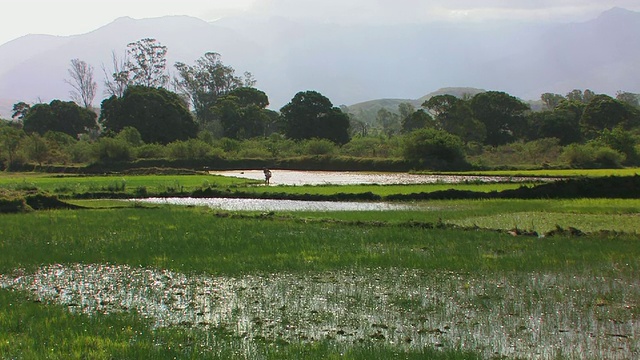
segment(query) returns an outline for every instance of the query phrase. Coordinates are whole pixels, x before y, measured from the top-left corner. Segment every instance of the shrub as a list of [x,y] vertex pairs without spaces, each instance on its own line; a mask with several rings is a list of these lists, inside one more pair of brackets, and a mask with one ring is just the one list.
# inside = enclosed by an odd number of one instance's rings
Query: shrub
[[522,147],[523,154],[526,158],[526,162],[534,164],[551,163],[556,162],[562,150],[559,139],[555,138],[544,138],[524,143]]
[[184,141],[176,141],[171,143],[167,145],[167,154],[170,158],[177,159],[200,159],[208,157],[212,153],[213,147],[205,142],[201,140],[197,139],[191,139]]
[[106,161],[127,161],[132,159],[132,153],[131,148],[129,144],[123,140],[114,138],[101,138],[98,142],[97,146],[98,156],[99,160]]
[[124,141],[135,148],[144,144],[140,132],[135,128],[130,126],[126,126],[116,136],[116,138]]
[[0,213],[7,213],[24,212],[32,210],[27,204],[24,197],[2,191],[0,194]]
[[625,159],[624,154],[605,146],[592,142],[585,144],[572,144],[566,147],[560,157],[572,167],[583,168],[619,168]]
[[166,157],[167,149],[165,146],[155,143],[153,144],[145,144],[135,148],[135,154],[137,158],[144,159],[157,159]]
[[430,162],[434,161],[439,162],[456,163],[464,161],[463,144],[459,137],[440,130],[425,128],[410,133],[405,139],[403,154],[406,160],[425,162]]
[[97,160],[94,149],[94,144],[84,140],[81,140],[72,145],[68,147],[68,152],[71,158],[71,161],[75,163],[88,163],[93,162]]
[[329,155],[333,154],[337,151],[337,147],[335,143],[330,140],[326,139],[314,138],[315,139],[303,140],[303,148],[304,154],[309,155]]
[[353,137],[351,141],[343,146],[340,151],[343,155],[359,157],[382,157],[387,153],[386,148],[385,139],[380,137]]

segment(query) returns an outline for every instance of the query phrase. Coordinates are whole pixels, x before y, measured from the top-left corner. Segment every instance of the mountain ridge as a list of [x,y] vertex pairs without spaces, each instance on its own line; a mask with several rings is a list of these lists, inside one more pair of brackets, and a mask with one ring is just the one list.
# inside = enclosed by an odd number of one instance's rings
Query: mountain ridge
[[[361,103],[373,99],[415,99],[416,95],[447,87],[464,87],[503,91],[525,100],[538,98],[544,92],[566,93],[576,88],[614,95],[616,91],[640,92],[640,38],[632,36],[640,32],[640,13],[620,8],[613,8],[586,22],[557,24],[494,24],[490,25],[439,23],[376,26],[305,23],[279,17],[223,19],[211,22],[188,16],[176,16],[141,19],[122,17],[85,34],[60,37],[41,35],[28,35],[0,45],[0,103],[58,99],[68,100],[69,86],[64,83],[71,58],[85,60],[94,67],[96,80],[102,84],[102,64],[111,65],[111,51],[123,56],[127,44],[145,37],[155,38],[168,48],[168,67],[174,75],[173,63],[179,61],[190,64],[209,50],[220,53],[225,64],[233,67],[239,75],[245,71],[252,72],[257,81],[257,87],[268,94],[273,109],[277,110],[299,91],[314,90],[321,92],[337,105]],[[100,103],[102,92],[101,86],[95,105]],[[7,116],[7,111],[0,106],[0,115]]]

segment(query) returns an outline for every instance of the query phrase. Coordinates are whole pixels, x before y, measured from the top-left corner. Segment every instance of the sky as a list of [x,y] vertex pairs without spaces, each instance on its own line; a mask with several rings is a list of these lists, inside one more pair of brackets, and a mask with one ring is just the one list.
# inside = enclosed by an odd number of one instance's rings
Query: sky
[[325,22],[348,23],[382,23],[444,21],[553,21],[566,22],[587,20],[612,7],[621,7],[640,12],[640,1],[636,0],[207,0],[146,0],[62,0],[58,1],[44,0],[1,0],[0,5],[0,45],[28,34],[71,35],[87,33],[107,24],[120,17],[127,16],[138,19],[174,15],[187,15],[210,21],[229,16],[244,14],[266,16],[279,16],[304,20],[311,19]]

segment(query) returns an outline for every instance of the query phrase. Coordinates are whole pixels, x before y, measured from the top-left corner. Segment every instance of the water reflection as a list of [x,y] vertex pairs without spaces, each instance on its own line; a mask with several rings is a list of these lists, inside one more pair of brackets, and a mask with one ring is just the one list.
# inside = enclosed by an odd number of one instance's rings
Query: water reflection
[[405,210],[415,210],[419,207],[415,205],[391,203],[385,202],[348,202],[314,201],[282,200],[266,199],[246,199],[224,198],[212,198],[170,197],[168,198],[153,198],[130,200],[150,204],[161,204],[195,206],[207,206],[214,209],[230,211],[316,211],[320,212],[325,211],[382,211]]
[[[551,181],[556,180],[547,178],[490,176],[454,175],[423,175],[403,173],[378,173],[356,172],[310,171],[281,170],[272,170],[271,185],[344,185],[367,184],[389,185],[396,184],[419,184],[440,183],[491,182],[530,182]],[[209,174],[265,181],[263,170],[233,170],[231,171],[211,171]]]

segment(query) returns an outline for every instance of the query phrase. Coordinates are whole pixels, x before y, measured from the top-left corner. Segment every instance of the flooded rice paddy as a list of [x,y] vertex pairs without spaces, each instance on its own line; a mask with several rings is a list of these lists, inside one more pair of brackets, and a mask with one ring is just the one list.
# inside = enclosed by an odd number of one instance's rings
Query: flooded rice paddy
[[[451,183],[471,183],[482,182],[487,183],[510,182],[530,182],[553,181],[558,179],[531,177],[480,176],[464,175],[424,175],[404,173],[378,173],[356,172],[310,171],[280,170],[271,169],[272,174],[270,185],[342,185],[375,184],[381,185],[410,184]],[[263,170],[234,170],[230,171],[211,171],[209,174],[257,180],[264,180]]]
[[280,200],[268,199],[244,199],[222,198],[193,198],[169,197],[167,198],[155,198],[137,199],[129,200],[138,203],[195,206],[206,206],[213,209],[229,211],[336,211],[386,211],[426,209],[416,205],[381,202],[343,202],[321,201]]
[[487,358],[555,359],[559,357],[573,359],[593,358],[630,359],[640,357],[640,321],[637,316],[640,281],[585,274],[518,273],[506,276],[497,274],[466,274],[396,269],[357,271],[339,271],[305,274],[271,274],[234,277],[182,274],[164,270],[95,264],[48,265],[31,274],[0,275],[0,288],[25,291],[33,301],[61,304],[71,311],[90,314],[134,311],[154,321],[156,327],[182,327],[226,330],[249,343],[257,339],[283,342],[311,342],[328,339],[347,345],[362,342],[383,343],[402,348],[419,349],[425,346],[475,351]]
[[[537,182],[558,180],[546,178],[451,175],[420,175],[404,173],[380,173],[276,170],[272,170],[271,186],[282,185],[300,186],[305,185],[345,185],[368,184],[388,185],[397,184],[461,183],[476,182],[490,183],[503,182]],[[152,198],[130,200],[143,203],[197,206],[207,206],[214,209],[230,211],[382,211],[405,210],[430,210],[415,204],[403,204],[384,202],[350,202],[253,199],[201,198],[175,198]],[[262,170],[234,170],[232,171],[212,171],[210,174],[258,180],[264,180],[264,174]]]

